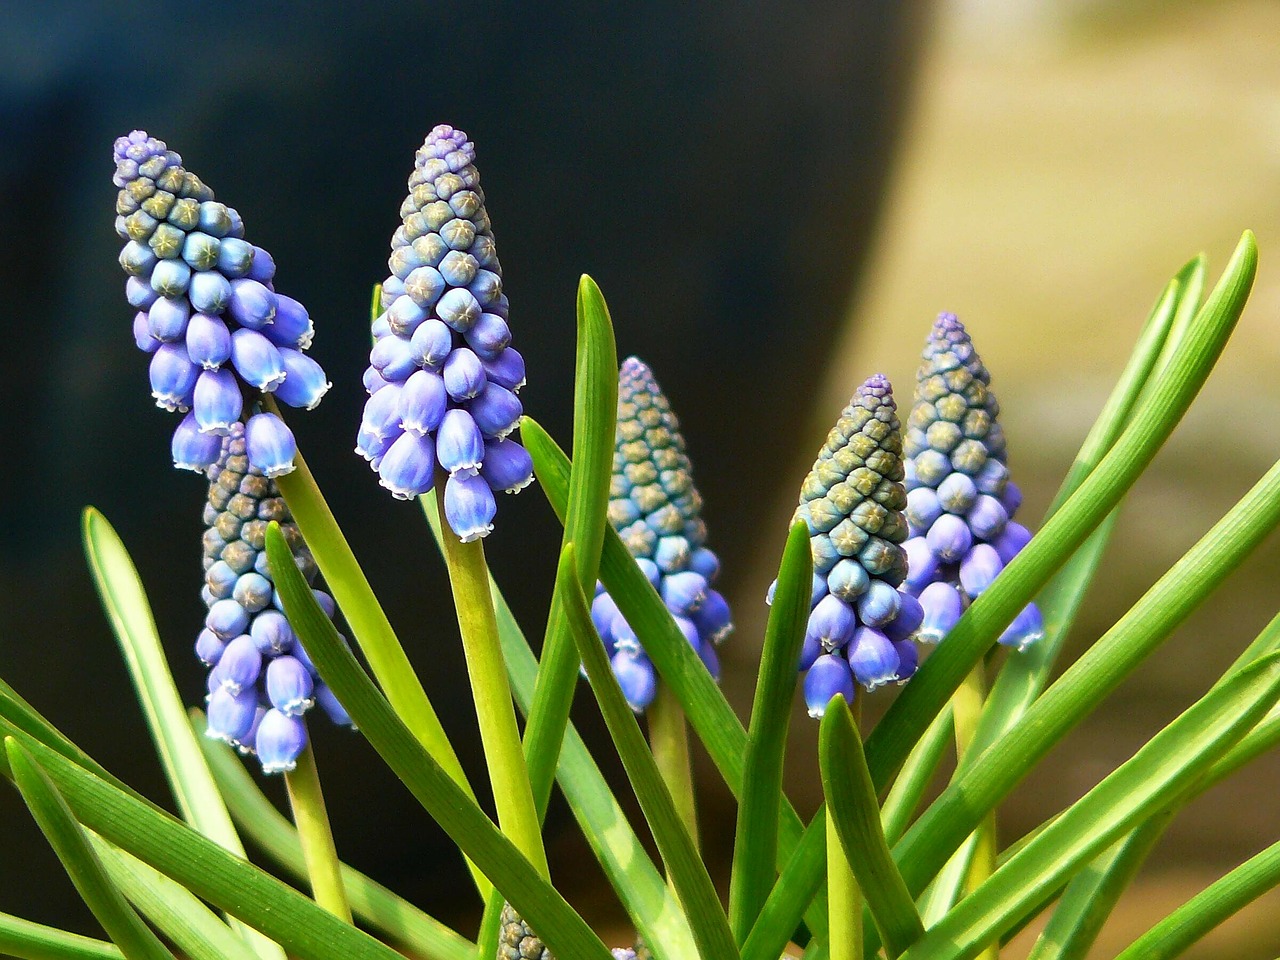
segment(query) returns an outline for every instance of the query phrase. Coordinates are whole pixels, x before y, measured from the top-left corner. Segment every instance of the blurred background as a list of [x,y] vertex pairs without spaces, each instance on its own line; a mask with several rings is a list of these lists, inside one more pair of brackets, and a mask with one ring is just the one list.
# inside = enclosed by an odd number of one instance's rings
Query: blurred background
[[[452,122],[473,135],[511,298],[516,344],[530,361],[526,408],[567,442],[575,279],[590,271],[608,295],[621,350],[649,361],[680,414],[740,631],[724,652],[726,693],[746,712],[769,583],[800,479],[853,386],[875,370],[890,375],[907,407],[918,350],[937,311],[958,312],[992,371],[1028,523],[1041,516],[1167,277],[1203,249],[1215,278],[1243,228],[1256,230],[1263,260],[1251,304],[1212,382],[1127,503],[1102,573],[1068,645],[1071,657],[1103,632],[1272,464],[1277,453],[1280,275],[1269,254],[1280,245],[1280,5],[1264,0],[1197,2],[1023,0],[601,5],[586,17],[564,4],[493,3],[458,9],[402,1],[355,13],[331,0],[306,5],[101,5],[70,0],[0,10],[0,308],[7,349],[0,353],[0,611],[0,674],[105,765],[162,803],[166,789],[78,549],[78,512],[88,502],[104,510],[136,557],[181,687],[196,704],[204,686],[191,646],[204,612],[198,597],[201,480],[169,468],[168,439],[176,420],[150,406],[145,357],[133,348],[111,223],[110,142],[136,126],[164,139],[246,221],[249,237],[275,254],[279,289],[307,303],[318,325],[315,355],[336,384],[322,406],[290,423],[477,782],[484,780],[442,568],[410,505],[391,502],[352,450],[361,403],[369,286],[380,279],[414,149],[435,122]],[[1001,822],[1006,843],[1087,790],[1197,696],[1274,613],[1278,550],[1269,541],[1166,646],[1014,793]],[[360,738],[313,723],[342,855],[443,917],[469,923],[456,854]],[[1280,836],[1280,758],[1264,759],[1180,816],[1095,953],[1107,957],[1175,904]],[[0,789],[0,910],[91,932],[94,927],[12,789]],[[502,522],[486,548],[526,630],[536,636],[550,591],[552,553],[560,532],[536,488],[502,503]],[[588,920],[618,922],[564,810],[551,813],[553,867]],[[1280,898],[1270,896],[1240,915],[1189,956],[1269,959],[1280,952]],[[705,757],[699,758],[708,857],[723,858],[733,835],[728,796]],[[798,715],[789,772],[799,807],[817,806],[811,724]],[[587,695],[575,714],[585,735],[608,754]]]

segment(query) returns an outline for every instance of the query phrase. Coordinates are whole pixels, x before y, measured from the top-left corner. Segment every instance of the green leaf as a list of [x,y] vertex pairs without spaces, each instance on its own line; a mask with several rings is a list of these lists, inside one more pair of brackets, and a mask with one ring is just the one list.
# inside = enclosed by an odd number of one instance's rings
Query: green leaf
[[891,960],[921,937],[924,930],[914,902],[893,860],[881,826],[881,814],[851,710],[841,695],[832,698],[822,719],[819,740],[819,760],[828,814]]
[[[682,960],[695,950],[689,926],[668,888],[651,861],[573,724],[567,726],[557,769],[557,779],[587,841],[641,937],[659,960]],[[495,581],[490,580],[504,656],[518,707],[528,717],[539,664]],[[435,498],[422,498],[424,509],[437,542],[442,534]]]
[[911,890],[918,893],[987,812],[995,807],[1048,751],[1141,664],[1170,634],[1280,522],[1280,464],[1276,465],[1095,644],[1031,705],[1019,722],[959,774],[899,842],[894,853]]
[[134,906],[190,960],[252,960],[256,956],[245,941],[196,897],[175,881],[92,833],[87,833],[88,839],[111,880]]
[[[14,736],[33,757],[65,799],[76,819],[85,827],[173,879],[198,896],[267,935],[298,960],[330,960],[337,954],[348,960],[404,960],[397,953],[361,931],[338,920],[302,894],[225,849],[154,806],[100,778],[6,722],[0,721],[0,735]],[[12,778],[8,763],[1,772]]]
[[1116,960],[1164,960],[1180,956],[1197,941],[1248,904],[1280,884],[1280,842],[1272,845],[1214,883],[1181,906],[1136,940],[1118,956]]
[[957,960],[972,957],[997,938],[1003,930],[1086,862],[1180,793],[1242,737],[1266,712],[1280,691],[1280,653],[1260,659],[1217,686],[1154,737],[1129,760],[1056,819],[903,955],[905,960]]
[[730,924],[739,945],[744,942],[766,900],[776,874],[778,839],[778,817],[782,791],[784,755],[792,703],[797,683],[797,666],[809,614],[812,585],[812,560],[808,531],[803,523],[795,523],[790,530],[777,579],[777,586],[767,625],[751,714],[735,837],[730,894]]
[[[275,479],[335,600],[387,698],[397,715],[429,754],[473,800],[475,795],[428,697],[388,619],[316,483],[301,453],[295,457],[295,471]],[[488,897],[493,885],[472,867],[472,876],[482,897]],[[269,396],[264,395],[264,407],[279,415],[279,410]]]
[[415,797],[485,876],[500,878],[502,893],[553,952],[565,956],[610,960],[610,953],[586,924],[423,747],[375,687],[319,605],[304,578],[292,562],[290,550],[277,523],[268,526],[266,541],[268,557],[289,620],[316,668],[374,748]]
[[[476,946],[448,927],[352,867],[342,863],[341,872],[351,909],[359,919],[414,955],[429,960],[474,960]],[[201,744],[214,777],[233,817],[243,835],[299,881],[307,881],[307,871],[296,829],[263,794],[232,749],[220,742],[202,737]],[[193,710],[191,723],[198,729],[203,727],[203,714]]]
[[1059,566],[1071,556],[1120,501],[1178,423],[1212,369],[1242,311],[1256,271],[1257,253],[1253,234],[1246,231],[1213,293],[1189,328],[1151,394],[1139,406],[1127,428],[1099,464],[1026,547],[1010,562],[996,582],[969,607],[962,619],[902,691],[866,741],[866,755],[878,792],[884,789],[913,746],[983,654]]
[[15,738],[7,737],[4,744],[9,768],[14,782],[37,823],[54,850],[83,900],[128,960],[173,960],[172,955],[129,905],[122,894],[110,880],[81,827],[53,784],[33,758]]
[[893,784],[882,807],[882,822],[886,840],[892,845],[898,841],[909,825],[926,793],[946,751],[953,739],[954,729],[951,708],[949,704],[935,719],[924,736],[916,744]]
[[[803,834],[773,887],[742,948],[742,960],[776,960],[781,954],[806,907],[817,895],[823,882],[826,865],[826,812],[823,804]],[[810,946],[818,945],[815,953],[824,955],[823,937],[814,939]],[[812,956],[808,948],[804,956]],[[826,928],[816,928],[825,934]]]
[[[675,622],[663,602],[616,533],[606,529],[601,559],[600,578],[630,625],[643,640],[645,649],[664,682],[676,693],[688,719],[735,798],[742,794],[747,734],[720,689]],[[540,478],[542,488],[556,514],[563,520],[566,509],[570,462],[552,438],[531,417],[524,418],[521,438],[546,470]],[[778,856],[780,868],[785,865],[805,828],[785,797],[780,807]],[[810,909],[805,918],[811,929],[826,929],[826,904],[820,899]],[[825,826],[819,821],[817,828],[824,834]]]
[[[183,819],[227,850],[242,857],[245,851],[205,762],[195,734],[187,723],[185,709],[172,677],[142,581],[122,541],[105,517],[94,508],[85,508],[82,517],[82,537],[90,571],[127,666],[163,768]],[[262,960],[284,960],[283,950],[246,929],[241,932]]]
[[638,722],[614,676],[605,650],[594,629],[584,594],[577,582],[573,543],[562,550],[557,579],[564,603],[572,635],[608,729],[664,861],[688,919],[702,958],[738,958],[738,952],[714,887],[661,776]]
[[121,960],[122,954],[114,944],[86,937],[26,920],[4,913],[0,913],[0,955],[26,960]]

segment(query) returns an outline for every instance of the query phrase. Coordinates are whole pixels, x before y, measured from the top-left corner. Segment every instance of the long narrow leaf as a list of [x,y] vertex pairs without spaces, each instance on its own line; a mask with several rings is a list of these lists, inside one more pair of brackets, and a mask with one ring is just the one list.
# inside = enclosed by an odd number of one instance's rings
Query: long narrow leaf
[[[212,772],[232,816],[243,835],[298,881],[308,881],[307,869],[296,829],[260,790],[240,760],[228,746],[205,737],[201,743]],[[476,946],[454,931],[354,868],[344,863],[341,872],[348,900],[355,915],[367,925],[424,960],[473,960]],[[200,727],[204,715],[195,712],[192,725]]]
[[[245,851],[210,774],[193,731],[185,719],[185,709],[170,670],[141,579],[118,534],[99,511],[88,507],[82,515],[82,537],[88,562],[98,592],[121,649],[168,782],[184,820],[229,851],[243,858]],[[263,960],[284,960],[284,953],[277,945],[242,927],[241,934]]]
[[1143,746],[1134,756],[1074,804],[929,931],[904,956],[905,960],[961,960],[975,956],[1028,908],[1049,893],[1089,859],[1160,808],[1203,773],[1262,717],[1280,692],[1280,657],[1278,653],[1261,659],[1213,689]]
[[86,937],[23,919],[4,913],[0,913],[0,955],[26,960],[121,960],[122,954],[114,944]]
[[596,636],[582,589],[577,585],[573,543],[562,551],[557,578],[574,640],[605,721],[642,810],[660,850],[671,881],[683,905],[702,960],[737,960],[738,951],[711,879],[667,789],[637,721],[611,669],[605,649]]
[[730,898],[730,924],[738,944],[743,943],[768,895],[777,871],[778,815],[782,793],[784,755],[792,701],[797,683],[797,665],[809,613],[812,587],[812,561],[808,530],[803,523],[796,523],[790,531],[777,578],[777,587],[768,619],[750,721],[742,791],[740,797],[735,837]]
[[953,742],[954,730],[951,708],[947,706],[935,719],[924,736],[917,743],[895,780],[882,806],[882,821],[886,840],[892,845],[898,841],[909,825],[925,795],[948,747]]
[[[742,948],[742,960],[776,960],[781,954],[807,905],[813,900],[823,882],[826,865],[825,804],[819,810],[797,844],[790,859],[784,866],[753,926]],[[814,943],[821,945],[825,939],[815,939]],[[824,953],[820,945],[813,953]],[[812,956],[807,949],[805,956]]]
[[609,952],[588,926],[424,748],[390,706],[345,645],[292,561],[288,545],[277,524],[271,523],[266,534],[267,551],[287,615],[319,673],[384,760],[416,798],[485,876],[497,879],[500,890],[555,954],[589,959],[608,960]]
[[133,910],[117,887],[113,884],[94,852],[85,833],[54,785],[37,763],[16,739],[7,737],[4,744],[9,769],[14,782],[37,823],[53,848],[83,900],[128,960],[173,960],[172,954]]
[[914,902],[893,860],[882,830],[880,810],[862,749],[862,742],[848,704],[842,697],[834,697],[822,719],[819,741],[820,766],[828,814],[891,960],[897,957],[923,934],[923,927]]
[[1257,251],[1253,233],[1245,232],[1217,286],[1197,316],[1150,396],[1142,402],[1128,427],[1099,464],[1028,545],[1010,562],[996,582],[969,607],[961,620],[897,698],[866,741],[867,758],[878,792],[885,788],[914,745],[975,664],[1015,616],[1107,516],[1146,467],[1182,417],[1207,378],[1239,318],[1256,273]]

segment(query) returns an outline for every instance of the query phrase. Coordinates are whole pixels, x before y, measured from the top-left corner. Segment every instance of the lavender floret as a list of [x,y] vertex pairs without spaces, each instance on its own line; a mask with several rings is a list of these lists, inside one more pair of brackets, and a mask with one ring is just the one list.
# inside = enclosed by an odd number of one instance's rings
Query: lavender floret
[[439,472],[448,474],[443,509],[450,526],[464,542],[488,535],[497,509],[493,493],[518,491],[533,479],[532,463],[510,436],[523,412],[515,393],[524,382],[524,361],[509,345],[508,306],[475,161],[475,148],[463,132],[443,124],[433,129],[417,152],[408,195],[401,208],[402,224],[393,235],[388,277],[382,286],[382,313],[373,323],[375,342],[363,380],[369,395],[355,447],[397,499],[409,499],[433,489]]
[[[267,252],[245,241],[240,214],[215,200],[212,190],[182,166],[181,156],[140,130],[115,141],[116,229],[124,244],[118,261],[127,275],[126,300],[137,310],[132,327],[137,347],[151,355],[151,385],[157,405],[174,412],[194,411],[177,429],[172,446],[175,466],[203,472],[217,461],[220,443],[246,410],[245,392],[275,392],[281,403],[314,408],[329,386],[320,367],[300,352],[309,348],[314,329],[303,305],[274,291],[275,263]],[[272,413],[260,414],[274,421],[271,444],[250,444],[249,461],[272,477],[292,470],[296,447],[287,427]],[[192,430],[214,440],[200,443],[191,434]]]

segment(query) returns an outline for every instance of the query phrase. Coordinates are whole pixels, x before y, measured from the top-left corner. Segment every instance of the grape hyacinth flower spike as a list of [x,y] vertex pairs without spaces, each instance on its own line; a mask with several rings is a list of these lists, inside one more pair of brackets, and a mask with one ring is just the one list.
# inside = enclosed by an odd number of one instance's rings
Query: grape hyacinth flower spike
[[[701,516],[701,498],[692,482],[691,469],[677,419],[649,367],[633,356],[621,365],[617,422],[608,518],[713,676],[720,677],[716,648],[732,630],[730,610],[723,596],[712,587],[719,573],[719,559],[706,545],[706,528]],[[618,681],[632,709],[642,713],[655,698],[657,678],[652,664],[610,595],[598,584],[591,610],[592,619],[608,651]]]
[[[938,643],[950,631],[966,606],[978,597],[1031,538],[1030,531],[1013,519],[1022,499],[1018,486],[1009,479],[1005,439],[998,419],[999,405],[989,386],[990,376],[961,321],[952,313],[941,313],[933,324],[918,371],[915,398],[905,437],[908,538],[909,572],[903,589],[918,597],[925,613],[920,639]],[[1022,650],[1043,636],[1043,625],[1038,607],[1030,603],[999,638],[1001,643]]]
[[[497,960],[554,960],[554,956],[518,913],[508,903],[504,903],[500,916],[500,934]],[[638,951],[632,948],[613,948],[610,953],[615,960],[638,960]]]
[[907,572],[907,556],[901,544],[907,539],[900,427],[889,381],[877,373],[860,386],[835,425],[804,482],[794,520],[802,520],[809,529],[814,571],[812,604],[799,666],[804,675],[804,694],[810,717],[821,717],[830,698],[840,693],[852,704],[858,683],[868,691],[891,681],[905,682],[916,670],[917,650],[912,639],[921,622],[921,608],[915,598],[898,590]]
[[508,306],[472,145],[463,132],[442,124],[433,129],[417,153],[388,264],[391,274],[382,285],[381,314],[373,323],[374,343],[364,381],[368,395],[355,450],[366,458],[395,498],[409,499],[433,489],[437,467],[448,475],[443,499],[446,519],[464,543],[488,535],[496,512],[495,492],[515,493],[532,481],[532,459],[512,435],[523,411],[516,395],[525,382],[523,358],[509,345]]
[[274,290],[275,263],[268,252],[244,240],[244,225],[236,210],[215,200],[213,192],[195,175],[183,169],[181,156],[141,130],[115,141],[116,232],[125,243],[118,261],[128,276],[125,298],[136,311],[132,328],[137,347],[152,356],[149,375],[157,406],[186,414],[173,434],[172,451],[175,467],[203,472],[217,462],[233,423],[247,419],[246,440],[249,463],[269,478],[293,471],[297,445],[287,426],[273,412],[247,414],[245,394],[272,393],[285,405],[312,409],[330,387],[320,366],[306,355],[315,331],[305,306]]
[[[244,753],[256,753],[265,773],[291,772],[308,739],[303,717],[317,702],[336,724],[351,725],[350,718],[316,672],[283,612],[264,550],[268,523],[277,521],[307,582],[315,580],[317,568],[275,483],[247,459],[247,428],[236,422],[221,442],[219,461],[207,471],[210,483],[205,511],[204,557],[205,585],[201,592],[208,609],[205,625],[196,642],[196,653],[210,669],[208,681],[208,735],[238,747]],[[314,596],[332,618],[335,604],[328,593],[316,589]]]

